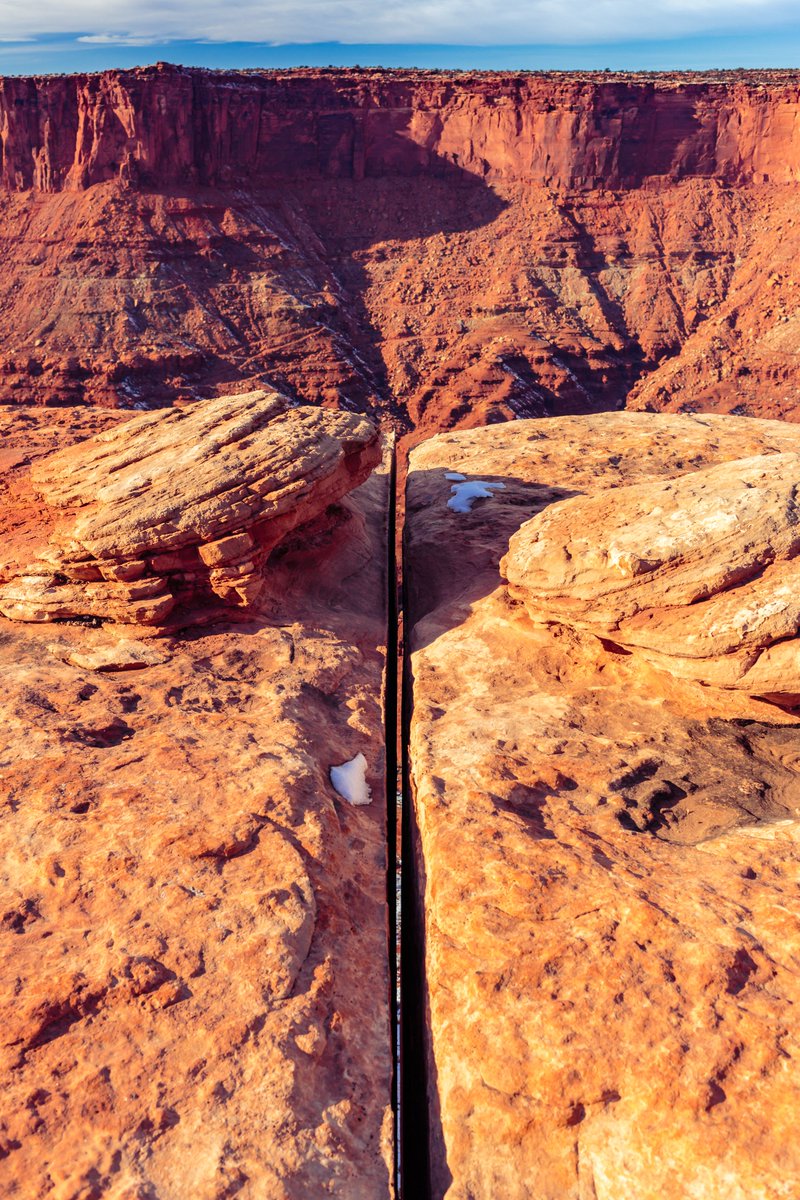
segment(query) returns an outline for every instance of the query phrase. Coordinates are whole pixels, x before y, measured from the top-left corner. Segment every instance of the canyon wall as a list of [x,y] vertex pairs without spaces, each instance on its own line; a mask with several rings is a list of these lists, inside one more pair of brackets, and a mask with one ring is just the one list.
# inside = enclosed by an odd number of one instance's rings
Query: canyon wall
[[[291,442],[278,460],[245,428],[264,400],[222,398],[248,388],[282,388],[292,425],[312,419],[293,399],[377,415],[415,439],[445,430],[411,455],[404,569],[410,698],[404,901],[421,940],[405,957],[416,977],[405,1001],[406,1195],[556,1200],[780,1197],[800,1169],[793,1139],[797,924],[798,753],[795,672],[758,694],[715,687],[727,641],[678,679],[663,669],[663,642],[677,659],[701,610],[686,597],[667,619],[656,591],[633,632],[576,620],[570,591],[544,610],[532,570],[502,575],[498,565],[521,524],[584,492],[575,525],[602,549],[626,517],[617,494],[658,479],[695,533],[696,482],[668,488],[673,477],[722,467],[721,515],[742,489],[738,459],[780,455],[784,489],[758,517],[780,533],[775,573],[765,572],[767,636],[743,600],[733,614],[756,657],[794,653],[786,633],[796,611],[793,473],[799,434],[784,424],[689,416],[698,409],[794,417],[800,411],[797,190],[800,77],[793,73],[618,77],[307,71],[225,74],[160,67],[105,75],[0,81],[0,530],[19,552],[7,572],[13,622],[0,615],[0,658],[5,670],[3,942],[13,977],[2,1007],[9,1094],[0,1126],[0,1177],[7,1195],[163,1200],[331,1196],[390,1200],[394,1188],[386,783],[393,778],[392,503],[388,465],[269,547],[257,541],[263,510],[216,484],[243,480],[191,433],[171,470],[172,440],[156,444],[176,511],[137,465],[151,427],[192,429],[205,412],[237,414],[245,483],[285,482],[303,458]],[[115,487],[84,471],[81,512],[54,517],[64,465],[85,464],[86,449],[36,460],[102,429],[131,469],[111,471],[135,525],[158,536],[70,558],[77,529],[109,530]],[[177,588],[192,620],[117,628],[106,586],[127,601]],[[742,550],[751,575],[764,549],[745,520],[715,555]],[[372,803],[337,790],[331,772],[362,760]],[[183,519],[192,533],[178,555],[158,553]],[[126,436],[124,411],[166,407]],[[707,577],[714,529],[688,567]],[[362,417],[315,414],[326,427],[362,428]],[[212,521],[192,491],[211,471]],[[452,504],[462,488],[483,493],[475,509]],[[608,523],[596,518],[600,488],[612,491]],[[653,529],[638,527],[640,558],[650,553]],[[628,406],[682,414],[599,413]]]
[[320,405],[370,412],[416,439],[439,430],[511,419],[632,407],[793,417],[799,409],[798,238],[794,198],[800,162],[800,79],[795,71],[694,75],[518,75],[376,71],[210,72],[163,66],[101,75],[0,80],[0,402],[141,407],[267,386]]
[[800,177],[800,86],[794,76],[777,73],[767,82],[742,76],[712,78],[511,75],[322,71],[214,73],[161,66],[93,75],[4,79],[0,88],[0,133],[3,185],[10,190],[75,190],[113,179],[159,186],[252,184],[255,180],[345,178],[438,174],[453,166],[490,181],[519,181],[555,187],[636,187],[648,178],[716,177],[735,183],[754,180],[792,181]]

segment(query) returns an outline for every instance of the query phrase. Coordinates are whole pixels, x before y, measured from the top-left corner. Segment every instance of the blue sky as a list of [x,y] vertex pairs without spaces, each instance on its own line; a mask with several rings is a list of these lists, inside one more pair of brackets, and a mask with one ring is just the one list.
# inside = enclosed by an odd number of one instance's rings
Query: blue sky
[[650,69],[800,66],[800,0],[599,0],[484,0],[268,0],[72,0],[40,0],[26,7],[17,0],[0,0],[0,74],[98,70],[164,61],[211,67],[282,67],[298,65],[366,65],[504,69]]

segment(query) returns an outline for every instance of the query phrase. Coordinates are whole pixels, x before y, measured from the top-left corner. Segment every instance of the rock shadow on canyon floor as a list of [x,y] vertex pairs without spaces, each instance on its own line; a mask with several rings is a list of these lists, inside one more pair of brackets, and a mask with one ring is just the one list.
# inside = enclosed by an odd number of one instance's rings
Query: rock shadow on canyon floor
[[[485,483],[492,492],[491,498],[477,498],[469,512],[458,512],[448,507],[453,485],[443,470],[410,470],[407,483],[404,543],[406,605],[406,623],[411,651],[421,649],[465,620],[471,606],[506,583],[498,567],[513,534],[526,522],[551,505],[579,494],[576,490],[537,484],[512,475],[465,473],[465,481]],[[425,559],[425,570],[413,570],[414,559]]]
[[[369,262],[392,260],[392,243],[406,243],[475,230],[492,224],[509,205],[482,177],[413,141],[406,128],[392,131],[381,153],[379,165],[367,166],[364,175],[326,181],[325,195],[318,199],[307,191],[295,192],[295,203],[311,216],[314,230],[323,237],[335,276],[351,300],[345,320],[349,340],[359,346],[377,396],[402,426],[408,427],[408,415],[394,400],[382,348],[385,336],[376,325],[365,296],[372,285]],[[353,237],[353,211],[362,214],[361,233]],[[338,202],[331,206],[331,193]]]

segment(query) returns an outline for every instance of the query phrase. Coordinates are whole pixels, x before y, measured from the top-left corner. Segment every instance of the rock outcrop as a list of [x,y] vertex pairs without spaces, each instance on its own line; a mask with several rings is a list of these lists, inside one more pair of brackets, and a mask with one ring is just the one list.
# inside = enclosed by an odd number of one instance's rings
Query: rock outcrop
[[796,72],[715,73],[710,75],[500,74],[373,71],[209,72],[164,66],[102,75],[0,80],[0,250],[0,402],[153,406],[172,398],[270,386],[324,406],[379,412],[399,429],[427,433],[503,419],[623,407],[716,409],[770,417],[797,412],[798,244],[795,191],[800,165],[799,83]]
[[164,627],[170,619],[191,621],[193,605],[205,617],[213,600],[244,609],[253,608],[263,590],[263,567],[270,554],[296,527],[311,524],[367,478],[382,456],[376,427],[364,417],[295,406],[277,393],[258,392],[197,403],[187,408],[144,415],[35,463],[21,488],[6,495],[6,523],[15,527],[5,543],[0,571],[0,613],[15,620],[40,621],[82,617]]
[[517,531],[500,566],[514,596],[522,599],[533,619],[570,625],[645,654],[672,673],[697,679],[701,683],[729,687],[794,703],[800,702],[800,516],[797,503],[800,457],[795,453],[735,460],[665,482],[657,481],[567,500],[548,508]]
[[[506,585],[498,560],[521,564],[530,531],[558,524],[579,543],[597,516],[598,564],[614,541],[644,552],[644,514],[623,530],[622,512],[635,513],[643,492],[671,497],[703,497],[703,479],[726,480],[717,515],[745,502],[741,461],[756,457],[777,498],[754,514],[748,525],[754,544],[790,545],[793,495],[782,488],[800,451],[800,434],[790,426],[744,419],[627,413],[526,422],[440,435],[411,453],[405,530],[411,687],[410,764],[413,808],[405,866],[416,873],[416,906],[406,897],[405,920],[418,919],[424,961],[422,1039],[433,1197],[439,1199],[644,1200],[742,1200],[753,1195],[775,1200],[800,1173],[800,1158],[790,1132],[800,1088],[788,1065],[800,1050],[793,1015],[800,998],[795,962],[800,949],[800,916],[795,883],[800,855],[800,726],[795,714],[738,690],[699,685],[572,624],[535,621]],[[452,473],[505,485],[460,513],[448,507]],[[574,568],[578,612],[593,589],[590,551],[553,569],[564,582]],[[695,526],[696,557],[680,552],[674,580],[702,574],[700,542],[712,536],[710,506]],[[712,564],[724,562],[725,549],[705,543]],[[681,626],[676,619],[671,650],[680,654]],[[601,512],[613,522],[603,535]],[[695,605],[679,607],[687,622]]]
[[[20,624],[0,618],[0,797],[0,952],[4,965],[0,1004],[0,1050],[4,1089],[0,1128],[0,1194],[20,1200],[152,1200],[266,1200],[329,1196],[344,1200],[389,1200],[393,1193],[391,992],[386,895],[385,749],[381,700],[385,671],[388,472],[382,467],[341,502],[340,520],[284,542],[268,573],[269,619],[253,611],[232,625],[221,611],[213,627],[139,644],[114,626]],[[93,456],[125,444],[125,424],[105,413],[3,412],[0,428],[8,454],[40,461],[42,452],[109,423],[120,437],[93,443]],[[293,466],[309,468],[315,443],[330,471],[351,425],[318,424],[319,444],[310,437],[317,414],[286,414],[310,439]],[[363,754],[373,803],[353,808],[330,785],[330,767]],[[291,464],[276,441],[257,478],[274,470],[289,488]],[[194,470],[197,482],[227,452],[207,442]],[[272,399],[239,405],[239,425],[268,411]],[[10,490],[29,468],[22,462],[5,473],[0,488]],[[214,409],[175,413],[175,429]],[[265,427],[246,436],[264,449]],[[71,462],[86,463],[85,450],[76,446]],[[84,487],[76,474],[63,488]]]

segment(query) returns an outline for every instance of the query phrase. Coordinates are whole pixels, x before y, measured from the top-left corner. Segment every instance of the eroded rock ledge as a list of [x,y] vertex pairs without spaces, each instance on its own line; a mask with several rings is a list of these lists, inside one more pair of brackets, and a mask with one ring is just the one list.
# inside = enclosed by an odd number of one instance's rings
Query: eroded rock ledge
[[[745,641],[779,634],[775,614],[747,626],[737,593],[792,575],[799,430],[775,421],[619,413],[525,422],[438,436],[411,454],[405,530],[413,700],[410,740],[415,866],[425,934],[425,1029],[432,1191],[435,1200],[687,1200],[777,1200],[800,1174],[800,1158],[792,1133],[800,1092],[791,1064],[800,1052],[796,1024],[800,914],[796,884],[800,851],[800,732],[797,715],[735,687],[716,687],[670,669],[707,613],[707,629],[722,627],[700,669],[706,674],[740,630]],[[658,665],[597,635],[617,602],[661,652]],[[498,486],[464,513],[448,508],[453,473]],[[511,542],[506,569],[515,582],[513,595],[498,567]],[[630,575],[609,567],[615,546]]]
[[522,599],[533,619],[559,623],[590,632],[645,655],[674,674],[791,703],[800,699],[800,510],[797,503],[800,455],[790,453],[735,460],[663,482],[658,480],[555,503],[516,532],[501,566],[513,595]]
[[296,406],[278,393],[262,391],[198,402],[190,407],[147,414],[35,463],[28,477],[6,497],[6,505],[19,514],[0,563],[0,613],[14,620],[41,622],[82,616],[143,625],[165,625],[180,605],[184,622],[192,619],[191,607],[215,602],[246,609],[256,603],[263,586],[262,568],[271,551],[295,528],[311,523],[365,479],[381,458],[378,430],[366,417]]
[[[0,1195],[18,1200],[225,1200],[392,1199],[392,1061],[386,889],[387,848],[383,714],[386,624],[388,473],[380,468],[340,504],[348,518],[285,541],[268,567],[269,611],[222,609],[213,624],[150,642],[135,674],[119,674],[118,643],[129,644],[130,626],[19,623],[0,617],[0,948],[6,986],[0,990],[0,1052],[5,1092],[0,1124]],[[106,471],[111,453],[127,486],[104,509],[119,516],[109,546],[152,546],[155,507],[147,490],[128,490],[139,467],[121,448],[141,448],[135,430],[183,430],[211,412],[228,412],[240,436],[224,440],[217,420],[192,459],[192,439],[157,480],[212,517],[192,523],[186,536],[217,540],[236,532],[219,515],[232,494],[259,479],[275,482],[259,499],[283,529],[312,499],[304,478],[329,497],[344,485],[350,453],[371,455],[372,428],[328,420],[313,410],[284,414],[245,435],[255,416],[274,412],[271,397],[199,405],[166,423],[132,421],[108,438],[85,443],[34,470],[51,496],[63,498],[67,531],[85,516],[94,561],[105,565],[101,501],[91,494],[91,477],[114,491]],[[103,413],[4,410],[0,428],[7,464],[0,491],[28,497],[25,458],[101,428]],[[333,791],[329,771],[363,753],[374,801],[357,808]],[[97,472],[57,479],[53,462],[87,464],[91,450]],[[35,532],[32,498],[17,536]]]

